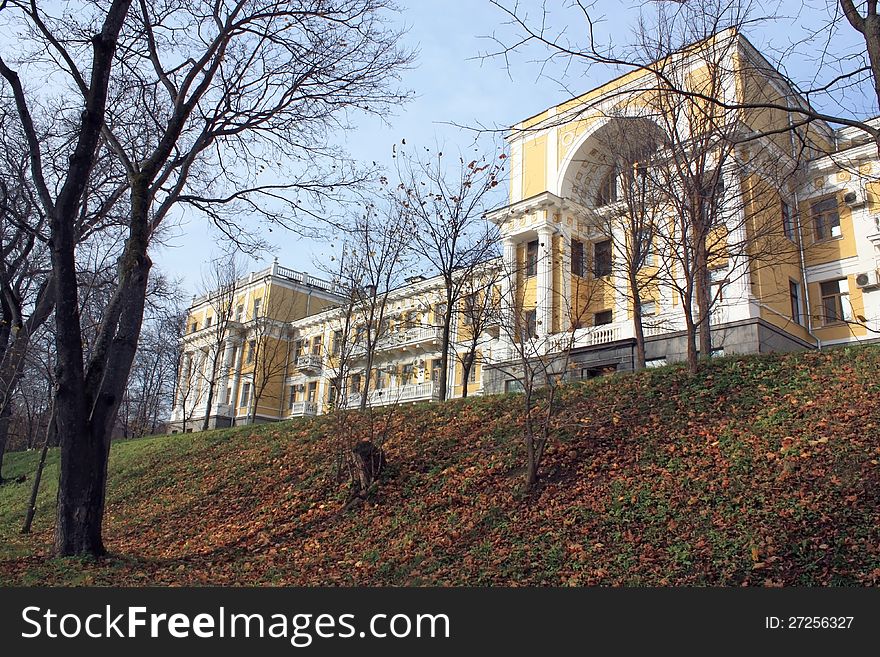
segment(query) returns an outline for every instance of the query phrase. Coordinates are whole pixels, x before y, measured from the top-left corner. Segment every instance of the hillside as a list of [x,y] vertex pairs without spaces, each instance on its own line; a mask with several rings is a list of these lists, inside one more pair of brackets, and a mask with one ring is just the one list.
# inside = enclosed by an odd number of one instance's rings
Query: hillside
[[[567,386],[541,486],[528,498],[517,493],[523,451],[517,434],[519,396],[509,395],[403,408],[394,416],[386,448],[389,464],[374,504],[341,513],[346,490],[331,479],[330,420],[325,418],[118,443],[112,448],[105,539],[112,556],[99,562],[49,559],[57,454],[51,455],[33,536],[17,535],[31,482],[0,486],[0,582],[5,584],[568,585],[874,585],[880,583],[880,346],[781,356],[717,359],[693,379],[676,366]],[[32,472],[37,454],[9,454],[7,476]],[[366,431],[366,417],[351,412],[348,422],[357,431]]]

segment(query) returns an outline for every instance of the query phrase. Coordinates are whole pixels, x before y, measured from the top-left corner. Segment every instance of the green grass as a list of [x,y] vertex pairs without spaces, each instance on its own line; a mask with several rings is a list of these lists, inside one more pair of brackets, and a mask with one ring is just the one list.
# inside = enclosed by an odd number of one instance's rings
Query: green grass
[[[216,584],[335,585],[872,585],[880,582],[880,413],[880,347],[868,346],[801,354],[716,359],[706,363],[696,377],[675,366],[571,385],[564,390],[538,488],[525,497],[519,490],[523,454],[519,395],[505,395],[399,408],[390,420],[387,447],[388,466],[372,502],[354,511],[343,512],[347,486],[334,478],[332,440],[339,426],[329,417],[114,443],[110,457],[105,539],[110,555],[99,561],[51,558],[58,452],[50,450],[32,536],[19,534],[39,452],[7,454],[4,477],[27,476],[26,482],[0,485],[0,583],[82,585]],[[370,435],[368,419],[353,411],[343,425],[352,440]]]

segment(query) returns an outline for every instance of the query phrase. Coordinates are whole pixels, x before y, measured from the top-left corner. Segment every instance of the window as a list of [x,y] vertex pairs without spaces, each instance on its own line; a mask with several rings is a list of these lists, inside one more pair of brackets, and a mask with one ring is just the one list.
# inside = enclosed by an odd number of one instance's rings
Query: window
[[823,324],[827,325],[849,321],[853,318],[849,301],[849,294],[847,279],[841,279],[823,282],[820,284],[822,304],[823,320]]
[[308,385],[308,402],[315,402],[317,399],[317,382],[310,382]]
[[227,387],[225,393],[225,397],[223,403],[228,405],[231,401],[232,391],[231,387]]
[[253,299],[253,318],[258,318],[260,315],[261,304],[262,300],[261,298]]
[[190,332],[196,332],[198,329],[198,323],[196,322],[191,323]]
[[320,355],[321,353],[322,341],[322,337],[323,336],[319,335],[312,338],[311,355]]
[[642,266],[652,267],[656,265],[655,252],[653,242],[653,230],[646,228],[640,232],[639,249],[641,258]]
[[650,301],[645,301],[640,304],[640,312],[642,317],[648,316],[652,316],[657,314],[657,302],[652,300],[648,300]]
[[211,326],[213,321],[213,316],[208,316],[206,317],[205,326],[206,328]]
[[792,207],[784,201],[782,201],[781,206],[783,228],[786,238],[792,241],[796,241],[795,236],[795,230],[794,215]]
[[524,338],[527,339],[533,338],[537,336],[537,309],[533,309],[525,311],[523,321],[524,325],[523,328],[525,333]]
[[289,411],[293,409],[294,404],[296,400],[297,387],[295,384],[289,386],[288,409]]
[[381,390],[385,388],[387,383],[386,374],[382,371],[377,371],[375,378],[375,386],[376,390]]
[[518,380],[513,379],[505,381],[504,389],[506,393],[520,393],[524,392],[524,388],[523,384]]
[[811,204],[811,213],[816,241],[836,238],[841,236],[841,229],[836,197],[831,197]]
[[602,180],[597,191],[596,200],[596,205],[600,206],[609,204],[618,201],[617,186],[617,181],[618,173],[616,168],[612,167]]
[[584,276],[584,244],[579,240],[572,238],[571,241],[571,274],[579,276]]
[[303,352],[303,340],[299,339],[294,342],[293,352],[293,356],[294,364],[296,364]]
[[475,319],[477,306],[475,296],[474,294],[468,294],[463,301],[463,309],[462,324],[468,326],[472,325]]
[[432,360],[431,369],[431,379],[434,384],[439,383],[441,367],[441,363],[439,359]]
[[414,369],[412,364],[404,364],[401,369],[401,383],[405,385],[411,383],[414,377]]
[[338,354],[342,351],[343,332],[342,330],[334,330],[333,340],[332,353],[334,354]]
[[246,363],[249,364],[253,363],[256,349],[256,340],[249,340],[247,346]]
[[475,383],[476,381],[476,363],[472,363],[471,368],[469,372],[468,381],[470,383]]
[[445,319],[447,309],[447,305],[444,303],[439,303],[434,306],[433,314],[434,312],[434,323],[438,325],[442,324]]
[[538,249],[538,240],[528,242],[526,249],[525,273],[526,277],[532,277],[537,275]]
[[236,311],[236,321],[240,322],[243,321],[244,311],[244,305],[242,304],[238,304]]
[[611,240],[605,240],[594,244],[594,275],[597,277],[602,277],[610,275],[612,271],[612,244]]
[[613,321],[613,310],[604,310],[594,314],[594,326],[597,326],[611,324]]
[[792,280],[790,280],[790,286],[791,319],[798,324],[802,324],[801,307],[802,309],[801,292],[801,287],[799,283]]
[[351,387],[354,393],[360,394],[362,387],[362,378],[360,374],[354,374],[351,378]]
[[251,387],[249,382],[243,383],[241,388],[240,403],[240,407],[248,407],[250,400],[250,391]]

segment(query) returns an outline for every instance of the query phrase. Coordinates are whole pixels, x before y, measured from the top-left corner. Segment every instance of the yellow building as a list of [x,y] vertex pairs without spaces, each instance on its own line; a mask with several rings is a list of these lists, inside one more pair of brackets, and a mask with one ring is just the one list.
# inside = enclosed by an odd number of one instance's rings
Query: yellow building
[[[813,348],[880,337],[880,162],[875,145],[854,127],[835,130],[820,121],[791,125],[798,113],[781,110],[807,104],[744,37],[730,30],[643,70],[631,73],[514,125],[508,138],[510,174],[509,203],[487,217],[500,228],[504,254],[494,267],[501,275],[492,291],[501,319],[479,333],[479,356],[467,382],[468,394],[494,393],[517,388],[516,360],[525,351],[540,358],[565,348],[570,376],[586,377],[634,368],[636,317],[632,280],[638,288],[648,367],[680,361],[687,355],[685,309],[691,272],[687,245],[704,244],[712,353],[753,353]],[[439,279],[413,279],[390,295],[386,319],[369,382],[364,380],[356,323],[346,329],[346,305],[330,284],[277,266],[253,276],[243,297],[244,315],[229,333],[220,394],[209,414],[215,423],[270,420],[324,412],[328,408],[435,400],[440,338],[436,316],[443,286]],[[249,343],[249,309],[257,300],[275,297],[277,288],[290,298],[270,311],[277,324],[271,334],[289,356],[275,366],[254,410],[255,365],[241,355]],[[208,361],[209,349],[198,337],[206,332],[207,300],[198,300],[190,315],[195,330],[184,338],[185,360],[172,419],[180,429],[185,397],[193,397],[194,417],[205,417],[204,394],[192,374]],[[466,321],[456,312],[447,385],[453,398],[463,393],[461,352],[470,335]],[[638,263],[631,263],[632,217],[650,217],[651,230]],[[340,335],[351,333],[353,350],[340,370]],[[769,109],[726,109],[746,104],[777,106]],[[704,232],[701,242],[683,240],[699,230]],[[705,97],[718,98],[727,107],[705,101]]]

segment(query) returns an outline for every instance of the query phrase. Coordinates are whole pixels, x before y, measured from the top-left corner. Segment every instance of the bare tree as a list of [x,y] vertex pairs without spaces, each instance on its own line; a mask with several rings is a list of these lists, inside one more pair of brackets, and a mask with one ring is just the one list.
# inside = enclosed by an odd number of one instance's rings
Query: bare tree
[[[261,197],[287,201],[287,206],[305,212],[305,195],[315,200],[335,194],[355,177],[346,165],[325,173],[317,163],[327,153],[325,132],[340,125],[340,113],[353,107],[378,112],[406,98],[389,87],[410,57],[396,47],[398,34],[383,24],[384,0],[350,0],[331,7],[322,2],[170,2],[157,9],[142,1],[116,0],[105,10],[86,2],[82,12],[67,9],[62,17],[53,17],[33,4],[10,2],[11,17],[30,31],[40,66],[69,76],[71,90],[82,97],[85,108],[77,124],[69,169],[56,195],[45,183],[41,145],[33,128],[36,104],[23,87],[18,73],[0,59],[0,71],[13,93],[28,144],[33,178],[50,224],[59,370],[56,410],[63,452],[55,550],[61,555],[104,552],[101,535],[109,435],[136,350],[151,263],[147,251],[152,236],[175,203],[186,202],[203,210],[233,237],[240,237],[230,213],[246,206],[281,224],[285,216],[260,202]],[[129,200],[128,235],[119,265],[116,292],[107,308],[91,358],[84,363],[76,300],[78,292],[74,271],[75,221],[101,139],[105,140],[124,173]],[[263,172],[279,173],[278,161],[296,162],[298,157],[308,165],[282,182],[269,181]]]
[[[593,301],[601,291],[601,280],[583,279],[572,286],[570,298],[561,294],[555,295],[559,305],[560,331],[538,334],[536,326],[530,324],[517,283],[523,268],[514,263],[504,263],[503,276],[507,278],[506,291],[500,300],[501,308],[500,334],[507,347],[495,359],[503,362],[493,365],[506,379],[505,392],[521,392],[520,417],[522,424],[522,439],[526,455],[523,479],[523,492],[530,493],[537,484],[545,451],[552,438],[559,407],[561,387],[572,378],[572,355],[583,335],[599,327],[586,327],[585,321]],[[543,245],[537,258],[550,261],[551,266],[561,266],[561,262],[554,256],[552,243]]]
[[363,212],[353,217],[346,241],[343,246],[345,267],[343,274],[343,288],[349,290],[353,301],[352,305],[354,329],[352,350],[363,366],[360,370],[359,409],[366,410],[373,379],[377,372],[376,363],[379,350],[390,334],[389,298],[393,290],[403,283],[409,264],[409,241],[413,232],[412,223],[399,204],[386,197],[380,197],[378,205],[370,203]]
[[504,271],[500,262],[496,260],[470,272],[470,277],[463,287],[459,314],[460,320],[457,343],[464,348],[455,351],[456,357],[461,366],[462,398],[468,397],[471,374],[478,365],[484,366],[486,361],[486,350],[491,340],[500,337],[500,297],[499,284]]
[[439,399],[446,400],[450,352],[452,344],[452,323],[465,287],[481,267],[499,255],[499,239],[494,225],[484,219],[486,212],[497,197],[493,194],[503,175],[505,155],[483,155],[468,159],[460,155],[456,163],[448,164],[441,150],[427,159],[407,155],[401,148],[397,155],[400,186],[399,202],[409,216],[415,229],[413,249],[443,280],[444,300],[440,321],[441,335],[440,346]]
[[206,333],[205,341],[208,349],[208,362],[203,374],[207,391],[205,416],[202,422],[202,430],[207,430],[209,426],[211,411],[215,396],[223,358],[226,352],[230,321],[234,319],[236,298],[240,290],[242,280],[245,274],[243,263],[238,255],[233,251],[223,256],[211,260],[207,273],[203,277],[203,294],[208,297],[208,306],[207,317],[211,323],[205,327]]
[[[635,369],[645,368],[645,301],[652,301],[659,285],[662,251],[658,250],[659,234],[667,207],[652,184],[652,176],[648,170],[657,150],[665,140],[657,135],[658,126],[643,116],[626,116],[621,110],[611,114],[597,139],[601,147],[594,164],[603,174],[597,194],[603,197],[595,204],[596,199],[580,199],[588,209],[584,217],[586,225],[611,244],[610,270],[600,275],[613,275],[619,273],[626,283],[624,293],[632,308],[632,319],[636,344]],[[580,252],[573,259],[572,270],[582,277],[587,267],[587,257],[580,242]]]
[[[846,111],[857,103],[840,100],[869,98],[874,109],[865,113],[868,118],[880,113],[880,40],[876,2],[855,3],[851,0],[828,0],[824,17],[812,7],[793,12],[783,3],[760,4],[744,0],[661,0],[637,7],[637,23],[633,34],[623,39],[613,31],[609,36],[597,28],[605,20],[595,2],[571,0],[559,23],[553,21],[546,2],[537,12],[521,3],[490,0],[503,14],[509,33],[490,36],[496,47],[485,53],[485,57],[500,57],[509,63],[511,54],[535,45],[545,53],[541,60],[542,73],[552,75],[554,62],[568,72],[606,66],[625,73],[650,73],[638,85],[649,92],[659,78],[665,89],[673,88],[695,100],[711,104],[723,111],[759,112],[785,117],[805,145],[827,152],[832,147],[819,123],[855,127],[880,146],[880,129],[867,118],[860,118]],[[790,89],[781,95],[773,84],[742,97],[710,95],[699,89],[676,87],[673,79],[664,77],[665,58],[692,45],[695,25],[708,35],[719,35],[729,29],[738,34],[770,23],[787,32],[784,44],[773,48],[775,63],[769,65],[763,57],[750,54],[730,63],[732,73],[757,73]],[[781,71],[797,68],[802,61],[816,63],[805,80],[790,81]],[[828,36],[850,27],[860,35],[859,43]],[[822,24],[808,27],[792,24],[806,12]],[[775,124],[764,131],[765,135],[779,134],[781,127]],[[572,24],[579,24],[583,29],[571,29]]]

